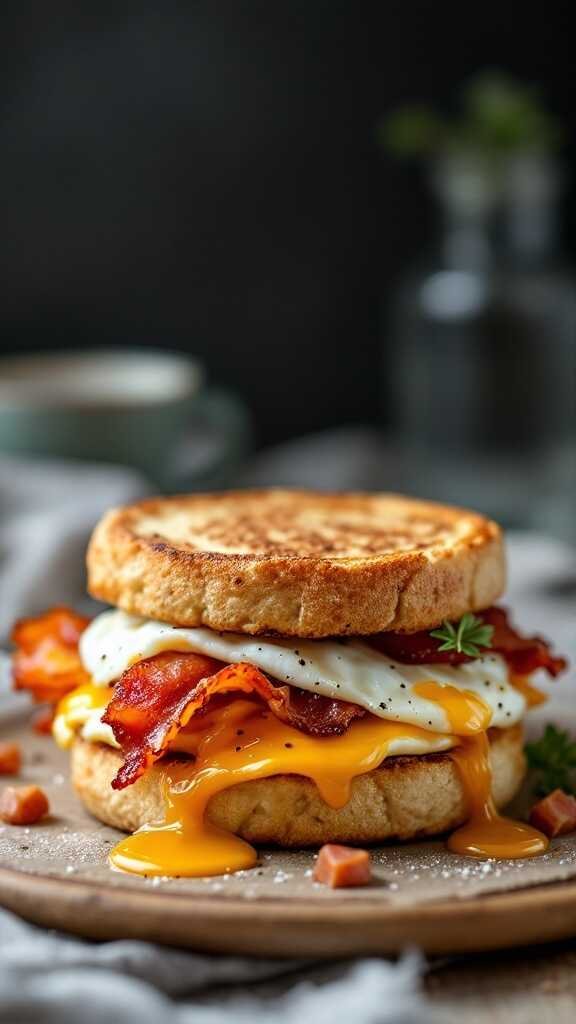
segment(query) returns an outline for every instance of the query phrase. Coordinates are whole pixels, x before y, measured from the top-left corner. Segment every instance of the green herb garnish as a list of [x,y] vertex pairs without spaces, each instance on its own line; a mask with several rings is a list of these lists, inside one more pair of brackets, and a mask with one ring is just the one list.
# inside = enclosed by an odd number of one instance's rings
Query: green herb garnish
[[553,724],[548,724],[539,740],[526,745],[525,750],[529,766],[535,773],[535,791],[540,795],[546,795],[558,788],[570,793],[575,793],[576,743],[568,732],[557,729]]
[[444,641],[439,648],[440,652],[453,651],[472,657],[478,657],[481,653],[479,647],[491,647],[493,632],[493,626],[484,623],[482,619],[470,613],[465,613],[457,624],[445,622],[441,628],[431,631],[430,635],[435,638]]
[[389,112],[379,124],[378,133],[382,146],[393,155],[401,158],[426,157],[449,152],[466,152],[489,157],[506,156],[529,152],[541,153],[555,150],[561,145],[565,134],[562,124],[548,107],[537,86],[513,78],[504,72],[488,69],[478,73],[463,84],[458,91],[458,109],[448,116],[424,103],[409,103]]

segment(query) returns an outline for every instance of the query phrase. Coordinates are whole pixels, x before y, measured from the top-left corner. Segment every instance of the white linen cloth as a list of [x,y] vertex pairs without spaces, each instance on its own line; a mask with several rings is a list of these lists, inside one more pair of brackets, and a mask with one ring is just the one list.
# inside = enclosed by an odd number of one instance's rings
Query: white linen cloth
[[[12,1024],[109,1024],[157,1024],[161,1021],[186,1024],[300,1024],[312,1020],[317,1024],[415,1024],[429,1019],[418,989],[419,961],[414,954],[394,965],[385,961],[369,960],[338,970],[338,976],[319,983],[317,970],[294,974],[299,965],[295,962],[209,957],[134,941],[117,941],[98,944],[84,942],[31,927],[10,914],[0,911],[0,1021]],[[286,991],[278,996],[269,982],[280,978]]]
[[[374,959],[329,966],[325,965],[205,956],[134,941],[93,943],[37,929],[0,909],[0,1022],[15,1024],[71,1024],[81,1019],[85,1024],[154,1024],[161,1019],[179,1024],[305,1024],[411,1024],[435,1019],[419,992],[422,963],[412,954],[395,963]],[[83,599],[83,550],[91,528],[103,509],[144,493],[147,484],[130,471],[59,463],[30,464],[0,458],[0,622],[4,641],[14,618],[63,601],[77,606]],[[575,654],[574,608],[568,594],[575,574],[572,552],[556,542],[533,535],[518,535],[511,542],[512,582],[510,597],[518,623],[552,635],[559,650]],[[0,713],[24,698],[9,694],[5,658],[3,671],[0,663]],[[552,702],[558,711],[564,696]],[[354,483],[369,488],[369,479]],[[336,478],[327,485],[338,487]]]

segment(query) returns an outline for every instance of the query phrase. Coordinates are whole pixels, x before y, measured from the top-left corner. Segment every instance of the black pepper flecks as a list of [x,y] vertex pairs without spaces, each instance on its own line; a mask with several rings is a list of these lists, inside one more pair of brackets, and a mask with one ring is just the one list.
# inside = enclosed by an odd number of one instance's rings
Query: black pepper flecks
[[299,663],[301,666],[305,666],[306,663],[304,659],[302,658],[299,659]]
[[293,744],[291,742],[287,742],[284,744],[285,748],[289,749],[293,748]]
[[242,746],[236,746],[235,748],[235,752],[240,752],[242,748],[240,747]]

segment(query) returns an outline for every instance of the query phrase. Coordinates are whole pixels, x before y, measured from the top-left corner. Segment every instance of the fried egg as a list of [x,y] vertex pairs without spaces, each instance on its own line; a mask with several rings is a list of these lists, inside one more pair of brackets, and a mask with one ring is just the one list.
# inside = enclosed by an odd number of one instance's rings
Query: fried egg
[[449,714],[449,702],[437,699],[440,688],[448,687],[480,699],[490,712],[485,726],[509,727],[522,719],[526,709],[525,698],[510,684],[507,663],[499,655],[489,652],[463,665],[434,664],[408,665],[393,661],[361,639],[308,640],[259,637],[217,632],[203,627],[183,628],[126,614],[119,609],[103,613],[93,620],[81,637],[80,650],[82,661],[96,686],[107,686],[117,680],[131,665],[165,651],[189,652],[210,656],[225,663],[248,662],[279,682],[356,704],[380,718],[409,724],[439,734],[453,734],[456,730]]

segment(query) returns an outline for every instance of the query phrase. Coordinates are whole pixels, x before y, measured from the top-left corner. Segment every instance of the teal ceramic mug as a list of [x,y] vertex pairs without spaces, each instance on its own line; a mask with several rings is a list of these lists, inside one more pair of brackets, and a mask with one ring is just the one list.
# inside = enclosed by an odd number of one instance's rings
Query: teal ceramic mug
[[243,411],[236,399],[225,394],[212,394],[206,391],[203,368],[197,361],[183,354],[156,349],[116,349],[34,354],[0,359],[0,453],[68,458],[125,464],[140,469],[155,485],[162,486],[168,482],[171,466],[191,420],[216,424],[223,435],[226,460],[237,449],[242,431]]

